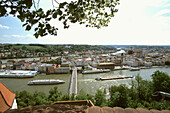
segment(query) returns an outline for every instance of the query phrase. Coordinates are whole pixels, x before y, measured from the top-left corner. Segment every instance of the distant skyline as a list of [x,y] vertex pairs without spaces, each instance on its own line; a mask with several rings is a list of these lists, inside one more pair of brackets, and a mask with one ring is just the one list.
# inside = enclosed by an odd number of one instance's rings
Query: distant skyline
[[[170,45],[170,0],[120,0],[119,10],[111,20],[108,27],[100,28],[102,29],[90,28],[86,28],[85,25],[71,24],[70,29],[63,29],[60,23],[56,19],[51,22],[59,28],[58,32],[58,36],[51,36],[49,35],[44,37],[40,37],[37,39],[33,36],[34,30],[29,31],[25,31],[25,28],[22,27],[22,24],[19,19],[10,16],[6,17],[0,17],[0,43],[17,43],[28,44],[32,43],[43,44],[78,44],[101,45]],[[40,0],[40,6],[47,8],[52,8],[51,1],[44,1]]]

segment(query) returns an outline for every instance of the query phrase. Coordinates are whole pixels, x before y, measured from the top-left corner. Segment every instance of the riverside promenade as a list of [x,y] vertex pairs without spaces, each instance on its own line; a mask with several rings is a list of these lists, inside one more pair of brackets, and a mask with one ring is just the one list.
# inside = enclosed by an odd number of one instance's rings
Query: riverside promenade
[[78,68],[74,67],[72,69],[72,74],[70,78],[70,82],[69,87],[68,94],[71,95],[74,93],[76,96],[77,94],[77,69]]

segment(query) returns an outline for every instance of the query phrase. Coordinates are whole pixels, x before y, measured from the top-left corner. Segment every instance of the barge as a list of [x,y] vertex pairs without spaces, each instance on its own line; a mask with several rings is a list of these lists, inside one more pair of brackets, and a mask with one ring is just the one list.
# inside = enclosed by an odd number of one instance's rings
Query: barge
[[100,78],[95,78],[95,80],[100,81],[106,80],[110,80],[123,79],[134,78],[134,76],[130,75],[128,76],[124,76],[116,77],[108,78],[104,78],[98,77]]
[[28,85],[49,85],[60,84],[65,83],[65,81],[57,79],[41,79],[39,80],[32,80],[28,82]]
[[0,78],[30,78],[35,76],[36,74],[37,76],[37,71],[33,71],[19,70],[7,70],[3,72],[0,72]]
[[110,69],[98,69],[94,70],[86,70],[82,71],[82,74],[89,74],[102,73],[110,72]]

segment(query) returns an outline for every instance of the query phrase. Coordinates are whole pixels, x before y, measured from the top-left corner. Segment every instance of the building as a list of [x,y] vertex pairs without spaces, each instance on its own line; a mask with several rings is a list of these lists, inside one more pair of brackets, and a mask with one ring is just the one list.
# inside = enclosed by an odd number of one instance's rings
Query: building
[[70,73],[70,67],[58,67],[60,68],[55,68],[54,71],[54,73],[59,74],[66,74]]
[[99,63],[97,66],[98,69],[109,69],[113,70],[115,68],[115,64],[113,63]]
[[10,109],[17,109],[17,105],[15,97],[15,94],[8,89],[1,81],[0,83],[0,112],[4,112]]

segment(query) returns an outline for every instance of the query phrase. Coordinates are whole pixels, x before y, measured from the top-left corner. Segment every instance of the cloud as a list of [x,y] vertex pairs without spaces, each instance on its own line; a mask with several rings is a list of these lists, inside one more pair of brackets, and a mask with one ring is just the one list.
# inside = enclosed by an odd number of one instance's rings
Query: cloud
[[170,4],[167,4],[163,6],[169,8],[170,6]]
[[3,35],[3,37],[10,38],[23,38],[28,37],[29,38],[33,38],[35,37],[31,34],[23,35],[18,35],[15,34],[11,35]]
[[12,36],[10,37],[21,38],[25,36],[19,35],[11,35]]
[[164,10],[160,10],[156,15],[157,16],[170,16],[170,9],[162,9]]
[[167,0],[143,0],[144,4],[148,6],[157,7],[159,7],[167,3],[169,1]]
[[0,28],[9,29],[9,27],[7,26],[1,25],[0,23]]
[[27,34],[26,37],[34,38],[35,37],[31,34]]

